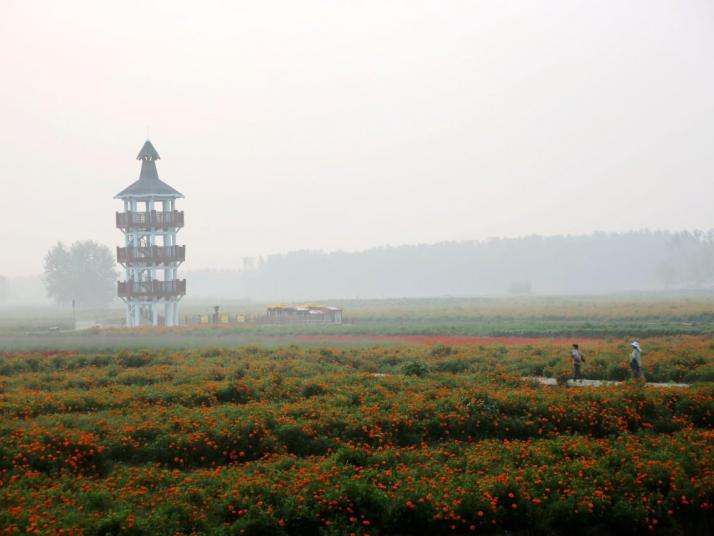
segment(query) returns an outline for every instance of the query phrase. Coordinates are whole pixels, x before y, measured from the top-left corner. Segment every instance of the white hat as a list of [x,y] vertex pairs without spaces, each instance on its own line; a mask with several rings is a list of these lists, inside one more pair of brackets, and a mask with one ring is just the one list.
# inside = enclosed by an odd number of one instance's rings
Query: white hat
[[631,345],[639,350],[641,350],[640,346],[638,341],[635,341],[631,343]]

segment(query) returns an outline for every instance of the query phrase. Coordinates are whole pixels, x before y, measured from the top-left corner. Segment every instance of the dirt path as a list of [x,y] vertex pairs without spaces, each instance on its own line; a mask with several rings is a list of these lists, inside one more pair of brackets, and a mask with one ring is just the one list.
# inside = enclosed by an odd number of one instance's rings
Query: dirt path
[[[590,380],[585,379],[576,381],[571,379],[566,381],[566,386],[571,387],[596,387],[622,384],[624,382],[614,381]],[[683,383],[653,383],[647,382],[645,385],[660,388],[687,388],[691,385]],[[540,382],[542,385],[556,386],[557,382],[555,378],[535,377],[522,377],[523,380]]]

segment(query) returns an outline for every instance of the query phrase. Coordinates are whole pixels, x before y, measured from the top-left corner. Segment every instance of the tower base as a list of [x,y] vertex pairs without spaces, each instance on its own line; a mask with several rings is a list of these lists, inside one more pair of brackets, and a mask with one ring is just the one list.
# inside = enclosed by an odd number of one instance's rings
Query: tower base
[[159,325],[172,327],[180,325],[179,312],[179,300],[163,300],[161,301],[126,301],[126,327],[155,326]]

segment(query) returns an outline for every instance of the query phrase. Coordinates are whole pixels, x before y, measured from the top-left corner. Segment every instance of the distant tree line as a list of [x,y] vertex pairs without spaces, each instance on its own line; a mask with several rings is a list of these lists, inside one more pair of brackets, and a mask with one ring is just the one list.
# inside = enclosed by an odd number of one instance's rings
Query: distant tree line
[[667,244],[667,252],[665,258],[658,267],[658,276],[665,286],[670,287],[683,286],[693,288],[710,287],[714,286],[714,229],[706,233],[699,231],[690,232],[686,231],[672,235]]
[[260,300],[297,300],[317,298],[376,298],[538,293],[542,294],[601,293],[682,288],[712,288],[714,284],[714,231],[676,233],[646,230],[626,233],[594,233],[582,236],[542,236],[374,248],[359,252],[298,251],[244,261],[244,269],[234,271],[194,271],[186,275],[193,296],[239,297]]
[[[381,298],[443,296],[603,293],[671,289],[714,289],[714,234],[714,230],[681,232],[643,231],[620,233],[594,233],[582,236],[539,236],[374,248],[358,252],[297,251],[260,258],[244,258],[241,270],[196,270],[182,273],[188,282],[188,297],[290,301],[332,298]],[[49,251],[45,261],[45,277],[0,278],[0,302],[38,301],[44,296],[41,287],[44,281],[47,297],[59,303],[70,303],[74,297],[79,306],[100,306],[115,298],[116,265],[110,248],[86,240],[67,247],[59,243]]]

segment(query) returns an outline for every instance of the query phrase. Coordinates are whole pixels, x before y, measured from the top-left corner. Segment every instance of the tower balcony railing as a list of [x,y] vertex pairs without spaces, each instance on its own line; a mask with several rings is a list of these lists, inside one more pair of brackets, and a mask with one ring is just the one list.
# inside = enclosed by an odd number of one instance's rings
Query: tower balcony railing
[[180,262],[185,262],[185,246],[130,246],[128,247],[117,247],[117,261],[122,264],[137,263],[156,264]]
[[179,280],[161,281],[157,280],[141,281],[119,281],[117,284],[118,296],[121,298],[144,297],[146,298],[183,296],[186,292],[186,281],[185,280]]
[[120,229],[163,229],[161,230],[184,227],[184,211],[153,211],[136,212],[132,211],[116,213],[116,227]]

